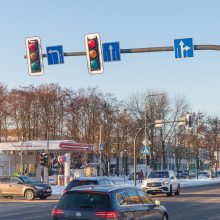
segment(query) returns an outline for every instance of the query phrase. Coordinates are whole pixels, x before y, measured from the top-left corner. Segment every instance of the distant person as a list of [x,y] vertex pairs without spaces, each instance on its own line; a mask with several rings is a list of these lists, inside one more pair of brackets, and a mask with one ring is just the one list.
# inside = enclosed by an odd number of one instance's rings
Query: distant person
[[143,183],[142,182],[144,175],[142,170],[138,173],[139,183]]

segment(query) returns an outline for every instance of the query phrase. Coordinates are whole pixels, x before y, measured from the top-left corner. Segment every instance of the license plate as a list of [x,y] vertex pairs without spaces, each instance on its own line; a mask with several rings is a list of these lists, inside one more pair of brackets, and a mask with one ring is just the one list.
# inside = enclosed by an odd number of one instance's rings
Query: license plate
[[51,189],[47,189],[46,192],[51,192]]

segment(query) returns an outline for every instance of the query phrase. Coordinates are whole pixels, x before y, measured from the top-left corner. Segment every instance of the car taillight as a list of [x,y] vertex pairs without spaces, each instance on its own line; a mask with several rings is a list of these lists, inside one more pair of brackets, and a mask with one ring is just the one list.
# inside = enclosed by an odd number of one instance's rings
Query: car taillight
[[95,215],[100,218],[104,218],[108,219],[117,218],[117,212],[113,211],[104,211],[102,212],[96,212]]
[[53,208],[52,211],[52,216],[56,216],[62,214],[64,214],[64,210],[57,209]]
[[63,194],[67,192],[67,190],[65,188],[63,191]]

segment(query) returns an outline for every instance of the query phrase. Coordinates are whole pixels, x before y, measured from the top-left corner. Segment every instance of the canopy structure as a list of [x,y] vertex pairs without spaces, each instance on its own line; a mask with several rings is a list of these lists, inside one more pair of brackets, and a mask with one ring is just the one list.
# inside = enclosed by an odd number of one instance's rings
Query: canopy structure
[[68,151],[74,151],[81,152],[81,151],[85,152],[89,151],[93,151],[95,150],[95,146],[92,144],[77,143],[76,141],[72,140],[45,140],[43,141],[34,141],[16,142],[12,142],[0,143],[0,151],[42,151],[46,150],[51,151],[49,150],[57,151],[61,150]]

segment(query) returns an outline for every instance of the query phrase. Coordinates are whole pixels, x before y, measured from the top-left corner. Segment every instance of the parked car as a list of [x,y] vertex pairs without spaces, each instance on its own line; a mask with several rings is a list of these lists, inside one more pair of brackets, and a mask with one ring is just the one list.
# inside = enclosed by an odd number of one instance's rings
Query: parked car
[[71,180],[67,186],[63,191],[64,194],[67,190],[73,189],[71,188],[84,185],[115,185],[115,182],[112,181],[106,178],[92,177],[78,177],[78,178]]
[[22,196],[29,200],[33,200],[37,197],[41,199],[45,199],[50,196],[51,196],[52,192],[50,185],[42,183],[43,182],[38,182],[32,178],[27,176],[21,176],[23,175],[19,176],[15,176],[17,177],[11,176],[4,176],[0,177],[0,196],[11,198],[15,196]]
[[187,172],[181,172],[179,175],[179,179],[184,179],[191,178],[190,173],[189,176]]
[[[134,180],[134,172],[130,174],[129,173],[128,179],[130,180]],[[136,172],[136,178],[138,181],[138,172]]]
[[164,193],[168,194],[166,195],[171,197],[174,192],[176,196],[180,194],[180,184],[173,171],[151,171],[147,179],[143,180],[141,188],[144,192],[152,194]]
[[71,220],[75,219],[82,220],[86,220],[113,219],[111,220],[143,219],[141,220],[147,219],[168,220],[168,215],[167,211],[165,207],[161,205],[159,201],[155,201],[151,198],[145,193],[141,190],[135,187],[111,186],[92,185],[84,186],[74,188],[66,192],[55,206],[52,211],[52,220]]

